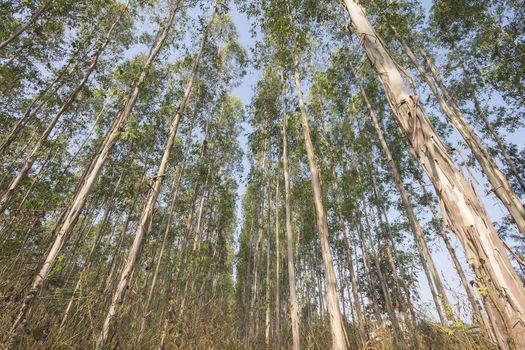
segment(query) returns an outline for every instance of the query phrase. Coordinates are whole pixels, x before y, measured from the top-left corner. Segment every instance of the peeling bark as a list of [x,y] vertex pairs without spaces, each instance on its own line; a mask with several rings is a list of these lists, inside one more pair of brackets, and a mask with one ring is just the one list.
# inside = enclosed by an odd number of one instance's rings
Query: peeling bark
[[411,96],[396,66],[382,41],[376,34],[369,22],[361,5],[356,0],[344,0],[344,4],[350,15],[353,26],[358,34],[360,41],[381,81],[387,98],[396,118],[408,141],[410,148],[431,180],[439,197],[443,215],[447,224],[457,236],[465,249],[468,260],[474,271],[480,286],[479,291],[483,294],[486,307],[493,320],[499,345],[503,348],[525,348],[525,338],[521,337],[525,329],[525,290],[510,261],[481,200],[471,183],[467,181],[463,174],[455,165],[449,155],[445,146],[435,131],[417,96]]

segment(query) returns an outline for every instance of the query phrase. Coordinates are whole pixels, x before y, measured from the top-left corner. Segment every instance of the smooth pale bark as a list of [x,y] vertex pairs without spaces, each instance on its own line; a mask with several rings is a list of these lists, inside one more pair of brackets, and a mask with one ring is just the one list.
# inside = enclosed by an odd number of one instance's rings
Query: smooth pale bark
[[[375,199],[378,224],[382,235],[386,238],[384,243],[387,254],[387,260],[394,275],[394,285],[396,289],[396,294],[398,306],[408,324],[412,329],[413,333],[417,331],[417,320],[411,299],[411,295],[410,290],[405,281],[406,275],[401,267],[401,261],[395,248],[395,244],[388,220],[388,216],[379,196],[379,189],[377,184],[375,171],[370,164],[369,153],[366,160],[372,183],[373,192]],[[439,303],[437,303],[438,298],[431,280],[428,278],[430,289],[439,314],[440,310],[441,312]],[[419,340],[417,336],[411,339],[412,341],[411,345],[416,349],[420,348]],[[424,266],[427,278],[429,276],[428,269]],[[440,314],[440,320],[444,320],[444,316]],[[407,315],[407,310],[411,314]],[[358,176],[360,176],[358,167]]]
[[122,109],[105,139],[98,152],[95,156],[90,166],[86,171],[81,182],[78,187],[73,198],[56,228],[53,232],[56,232],[54,243],[49,251],[45,260],[38,272],[35,276],[30,289],[26,295],[11,328],[8,343],[12,343],[23,330],[26,319],[26,312],[31,306],[35,297],[41,289],[44,281],[46,280],[64,244],[75,226],[84,207],[87,199],[110,152],[117,141],[120,133],[129,118],[132,109],[138,97],[141,85],[145,79],[148,71],[163,45],[169,32],[178,8],[183,0],[177,0],[173,5],[161,31],[154,45],[150,51],[139,76],[131,92],[128,96]]
[[103,234],[111,213],[115,205],[115,195],[118,189],[123,176],[123,174],[121,174],[116,184],[112,195],[113,199],[106,209],[95,239],[93,241],[84,266],[78,278],[78,279],[65,310],[62,320],[59,327],[59,334],[62,333],[64,325],[65,325],[73,306],[76,295],[81,286],[83,278],[85,277],[85,275],[89,270],[92,264],[93,260],[93,256]]
[[200,249],[202,237],[201,238],[202,230],[202,219],[204,211],[204,208],[206,204],[206,199],[209,192],[208,186],[210,179],[212,167],[211,166],[213,161],[209,161],[208,167],[204,185],[203,189],[199,203],[199,209],[197,213],[196,223],[193,246],[193,251],[199,251]]
[[[372,227],[369,221],[367,208],[365,203],[363,203],[364,213],[363,212],[366,226],[364,229],[360,218],[359,220],[358,229],[360,235],[366,234],[371,251],[369,253],[371,256],[376,269],[376,273],[379,278],[381,291],[385,302],[385,306],[394,330],[395,347],[402,349],[406,348],[406,341],[400,327],[398,318],[394,309],[391,296],[385,275],[381,268],[379,256],[373,241],[371,231]],[[365,237],[361,239],[365,242]]]
[[147,196],[146,203],[142,211],[140,220],[136,231],[134,240],[129,252],[110,306],[96,344],[96,349],[100,349],[106,345],[109,335],[110,327],[117,312],[120,305],[123,303],[126,290],[136,265],[144,238],[148,235],[150,231],[157,200],[159,194],[166,174],[165,174],[171,151],[177,132],[180,121],[185,111],[186,106],[192,90],[193,85],[198,69],[203,50],[206,43],[209,29],[215,15],[216,5],[210,21],[204,31],[197,56],[195,57],[189,79],[186,85],[182,99],[172,120],[168,137],[156,176],[152,180],[153,182]]
[[[267,240],[266,248],[267,252],[266,257],[266,274],[265,285],[266,285],[265,296],[265,345],[268,350],[270,345],[271,325],[271,317],[270,294],[270,265],[271,267],[270,260],[270,252],[271,248],[270,239],[270,231],[267,231]],[[269,226],[270,223],[270,212],[272,206],[268,205],[268,215],[267,220]],[[268,190],[268,195],[270,192]]]
[[[265,293],[265,306],[266,310],[265,315],[265,344],[268,349],[270,345],[271,327],[271,315],[270,294],[271,290],[270,285],[271,281],[270,277],[271,259],[270,260],[271,254],[271,211],[271,177],[268,177],[267,205],[267,209],[266,222],[267,223],[266,232],[267,239],[266,240],[266,270]],[[270,162],[271,160],[271,148],[269,152]]]
[[[361,94],[367,108],[381,146],[386,156],[386,159],[394,179],[394,183],[401,197],[414,238],[420,256],[423,264],[427,267],[432,277],[428,282],[431,289],[433,283],[437,290],[441,305],[436,302],[436,308],[441,319],[442,317],[440,310],[442,307],[447,320],[452,323],[454,320],[452,309],[447,297],[444,287],[425,239],[420,225],[414,211],[413,206],[407,191],[405,189],[399,169],[393,158],[382,132],[376,115],[371,105],[365,90],[355,72],[353,71],[354,75],[357,79]],[[375,181],[375,176],[372,175],[374,189],[378,188]]]
[[423,66],[418,60],[409,46],[397,32],[393,26],[392,29],[403,48],[405,52],[420,73],[438,101],[448,121],[453,124],[470,148],[473,154],[477,160],[489,182],[492,186],[492,191],[501,201],[511,215],[521,233],[525,236],[525,208],[520,199],[513,190],[505,175],[499,168],[486,148],[480,139],[474,131],[469,125],[454,99],[450,95],[445,87],[442,83],[434,66],[431,71],[440,83],[440,87],[444,94],[452,105],[452,109],[447,103],[444,97],[439,93],[438,88]]
[[4,40],[0,42],[0,51],[6,46],[16,39],[25,31],[32,25],[34,24],[41,15],[49,9],[54,0],[47,0],[39,7],[29,20],[20,26],[8,37]]
[[372,306],[375,318],[376,318],[376,329],[383,323],[382,315],[380,311],[376,293],[377,288],[375,276],[372,273],[368,260],[369,256],[365,241],[362,233],[362,229],[363,228],[359,227],[358,234],[362,260],[364,269],[368,279],[368,283],[370,291],[370,295],[372,300]]
[[449,155],[445,146],[435,131],[424,109],[418,102],[418,96],[411,96],[401,75],[383,43],[377,35],[369,22],[361,5],[356,0],[344,0],[344,4],[350,15],[352,24],[359,36],[360,41],[381,81],[387,98],[403,132],[407,138],[410,148],[431,180],[439,197],[443,215],[447,224],[457,236],[464,248],[470,265],[475,273],[483,294],[486,307],[497,331],[498,343],[502,348],[525,348],[525,338],[521,336],[525,331],[525,291],[506,253],[504,245],[498,236],[483,204],[471,183],[467,181],[462,172],[455,165]]
[[[483,334],[493,341],[496,340],[484,311],[474,294],[472,289],[468,282],[462,266],[443,226],[436,210],[432,202],[428,204],[437,227],[438,233],[443,240],[456,270],[467,295],[468,300],[471,305],[474,321],[478,323]],[[416,178],[423,192],[423,196],[430,199],[430,195],[427,190],[424,181],[417,171],[416,174]]]
[[[261,186],[259,197],[260,201],[257,206],[255,218],[255,244],[253,256],[253,277],[251,289],[250,314],[249,318],[250,320],[250,326],[249,333],[251,337],[257,335],[259,319],[255,309],[258,301],[259,293],[258,287],[259,279],[259,267],[261,244],[262,235],[261,232],[261,219],[264,208],[264,200],[262,200],[265,196],[266,190],[266,186]],[[259,162],[261,171],[264,174],[265,169],[268,140],[265,140],[262,154]]]
[[[337,225],[340,232],[345,250],[345,256],[348,264],[348,268],[352,287],[352,292],[354,299],[355,310],[357,315],[357,337],[358,347],[361,348],[364,346],[366,338],[365,321],[358,295],[358,288],[356,276],[355,277],[356,272],[354,269],[352,257],[352,251],[348,242],[349,232],[347,225],[346,226],[341,204],[342,203],[340,190],[339,190],[337,182],[338,178],[335,166],[335,161],[333,155],[329,154],[330,162],[330,166],[332,178],[331,185],[335,200],[335,204]],[[324,120],[324,110],[322,109],[323,116],[323,121],[322,119],[324,137],[328,139],[328,134]],[[352,304],[350,295],[349,293],[350,304]],[[352,308],[352,316],[354,310]]]
[[276,182],[274,203],[275,209],[275,239],[276,245],[275,250],[276,254],[275,265],[276,282],[275,291],[275,330],[277,342],[277,345],[280,346],[280,258],[280,248],[279,225],[279,208],[280,210],[279,202],[279,179],[276,175]]
[[[110,288],[114,271],[115,271],[117,263],[117,257],[120,253],[121,247],[129,226],[132,219],[132,215],[135,210],[140,194],[141,194],[140,189],[137,188],[135,192],[136,193],[131,204],[127,213],[123,228],[120,232],[119,238],[116,246],[113,250],[113,252],[111,255],[109,271],[105,280],[102,294],[106,294],[107,290]],[[141,184],[145,182],[147,169],[147,164],[145,164],[142,177],[139,183]]]
[[113,23],[106,34],[102,43],[92,59],[81,80],[74,90],[68,95],[65,101],[57,112],[53,117],[47,127],[40,136],[35,145],[25,160],[22,168],[17,176],[12,179],[5,192],[0,200],[0,213],[3,213],[9,201],[20,183],[27,175],[31,169],[35,161],[40,150],[62,116],[75,101],[78,95],[94,71],[101,55],[109,43],[113,32],[121,18],[120,15]]
[[[169,209],[167,220],[165,226],[161,247],[150,286],[146,302],[144,306],[140,328],[137,343],[140,347],[143,338],[146,322],[150,312],[150,305],[153,297],[153,293],[155,289],[160,271],[160,266],[164,256],[167,242],[171,229],[171,223],[175,209],[176,200],[177,200],[183,172],[185,167],[185,161],[180,169],[178,174],[174,178],[172,186],[173,194]],[[192,143],[189,140],[188,143]]]
[[322,197],[321,179],[316,159],[308,121],[308,117],[303,97],[301,82],[299,74],[299,58],[297,53],[294,49],[293,55],[294,73],[294,78],[301,116],[301,121],[305,145],[309,167],[312,177],[311,178],[317,224],[317,228],[319,233],[325,274],[327,307],[330,317],[330,326],[332,338],[332,349],[342,350],[346,349],[346,338],[343,321],[339,307],[339,299],[337,289],[337,283],[334,268],[333,261],[328,238],[329,234],[327,219]]
[[283,119],[282,126],[282,160],[284,177],[285,191],[285,216],[287,239],[287,257],[288,279],[290,298],[290,314],[292,326],[292,346],[293,350],[300,350],[300,342],[299,321],[295,281],[294,253],[293,250],[293,231],[291,219],[291,190],[289,170],[288,160],[287,139],[286,127],[287,121],[286,92],[285,87],[284,76],[282,78]]

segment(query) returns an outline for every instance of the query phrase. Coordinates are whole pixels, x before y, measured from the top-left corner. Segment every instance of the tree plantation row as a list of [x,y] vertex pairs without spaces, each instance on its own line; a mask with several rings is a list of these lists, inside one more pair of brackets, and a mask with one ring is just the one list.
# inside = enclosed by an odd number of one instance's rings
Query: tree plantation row
[[520,1],[386,0],[55,0],[9,1],[0,2],[0,343],[4,349],[484,349],[518,350],[525,348],[525,206],[525,89],[525,14]]

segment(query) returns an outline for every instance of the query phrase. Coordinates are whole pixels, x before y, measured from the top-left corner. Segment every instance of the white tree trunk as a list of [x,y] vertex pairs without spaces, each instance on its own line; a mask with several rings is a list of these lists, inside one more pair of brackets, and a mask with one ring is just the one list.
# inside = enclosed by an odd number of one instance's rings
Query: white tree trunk
[[411,96],[396,66],[380,38],[377,36],[358,1],[352,0],[343,0],[361,43],[381,81],[387,98],[398,121],[409,142],[410,148],[431,180],[439,197],[444,218],[462,244],[480,285],[480,293],[484,295],[485,303],[495,324],[499,345],[504,348],[525,348],[525,339],[522,335],[525,330],[525,292],[521,282],[510,262],[502,242],[498,236],[482,202],[471,183],[466,180],[463,174],[455,165],[449,155],[445,146],[433,128],[427,114],[419,103],[417,96]]
[[162,186],[171,151],[177,132],[180,121],[184,113],[198,69],[203,50],[207,39],[209,27],[215,16],[216,5],[210,21],[204,31],[197,56],[195,57],[189,79],[186,85],[182,99],[172,120],[168,137],[157,173],[153,179],[153,183],[152,187],[148,193],[146,204],[143,208],[137,229],[135,233],[135,238],[129,252],[110,306],[96,344],[96,349],[101,349],[107,342],[112,321],[124,299],[126,290],[138,259],[144,237],[149,233],[158,196]]
[[286,126],[287,121],[286,98],[285,85],[283,80],[282,94],[283,100],[283,119],[282,134],[283,152],[282,157],[285,188],[285,208],[286,212],[285,216],[287,237],[287,255],[288,279],[290,298],[290,313],[292,324],[292,328],[293,350],[300,350],[300,341],[299,322],[297,298],[296,294],[295,277],[294,257],[293,248],[293,232],[291,220],[291,188],[288,162]]

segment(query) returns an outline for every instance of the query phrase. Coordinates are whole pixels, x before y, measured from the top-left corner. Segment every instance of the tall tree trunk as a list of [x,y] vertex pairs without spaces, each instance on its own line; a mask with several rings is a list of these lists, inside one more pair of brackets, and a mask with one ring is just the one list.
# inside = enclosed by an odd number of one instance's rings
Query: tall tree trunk
[[419,103],[417,96],[411,96],[396,66],[383,43],[378,37],[369,22],[361,5],[355,0],[344,0],[353,25],[366,52],[383,85],[385,94],[400,125],[408,140],[410,148],[433,183],[439,196],[444,216],[447,223],[455,233],[465,249],[469,262],[476,274],[479,284],[486,288],[484,298],[486,306],[494,322],[499,344],[502,348],[525,348],[525,339],[521,335],[525,330],[525,291],[507,255],[503,244],[498,236],[482,202],[473,187],[455,165],[449,155],[446,148],[433,128],[427,114]]
[[[250,329],[249,333],[251,337],[256,336],[258,332],[259,316],[256,309],[259,297],[259,289],[258,285],[259,281],[259,268],[261,244],[262,237],[261,230],[261,218],[263,215],[264,208],[265,186],[261,186],[259,193],[260,202],[257,205],[255,223],[255,244],[253,256],[253,275],[251,291],[250,312]],[[268,140],[265,140],[262,156],[259,162],[261,171],[263,174],[265,171],[266,157]]]
[[[365,203],[362,204],[365,211],[363,216],[364,216],[366,226],[364,229],[360,218],[359,220],[359,232],[362,236],[365,232],[368,239],[370,248],[371,249],[370,253],[376,269],[376,273],[379,277],[380,285],[384,300],[386,309],[393,327],[395,347],[400,349],[404,349],[407,347],[406,342],[400,327],[398,318],[395,312],[392,301],[386,278],[381,266],[378,252],[374,245],[371,232],[372,228],[369,221],[368,214]],[[364,242],[366,238],[362,238]]]
[[354,299],[354,305],[357,316],[357,337],[358,347],[361,348],[364,346],[366,338],[365,321],[364,315],[361,306],[358,295],[358,287],[355,269],[353,265],[352,252],[348,239],[349,235],[349,231],[345,223],[341,203],[341,197],[337,182],[337,175],[335,167],[333,163],[331,166],[332,180],[332,186],[335,199],[336,218],[339,230],[343,238],[342,238],[345,251],[345,256],[348,264],[348,268],[350,276],[350,280],[352,287],[352,295]]
[[199,203],[199,209],[197,214],[196,223],[193,246],[193,251],[199,251],[200,249],[202,237],[201,236],[202,228],[201,230],[202,222],[202,218],[207,197],[209,192],[208,188],[211,174],[212,164],[212,159],[209,162],[203,189]]
[[113,23],[106,34],[102,43],[95,54],[90,63],[80,82],[77,86],[67,97],[65,101],[52,119],[48,126],[40,136],[32,150],[26,158],[23,166],[18,175],[12,179],[7,189],[0,200],[0,213],[3,213],[14,192],[20,183],[27,175],[34,163],[40,150],[58,122],[60,118],[74,102],[82,89],[95,69],[102,53],[109,43],[113,32],[121,18],[119,16]]
[[73,306],[76,295],[82,284],[82,280],[89,271],[93,261],[93,255],[105,231],[105,228],[110,216],[111,212],[115,205],[116,197],[116,193],[118,189],[123,176],[123,174],[121,174],[114,188],[113,198],[110,204],[108,204],[99,227],[96,237],[93,241],[84,266],[79,276],[76,284],[74,288],[67,306],[66,307],[62,320],[59,327],[59,334],[62,333],[63,328],[68,318],[70,313]]
[[300,342],[299,321],[297,299],[296,294],[293,243],[293,231],[291,219],[291,190],[289,170],[288,160],[287,139],[287,134],[286,130],[287,120],[286,93],[286,85],[284,80],[284,76],[282,76],[282,87],[283,111],[282,134],[282,163],[284,176],[285,192],[285,215],[287,238],[287,261],[289,293],[290,293],[290,314],[292,326],[292,346],[293,350],[300,350]]
[[[444,314],[449,322],[453,322],[454,318],[452,313],[452,309],[447,297],[445,290],[431,254],[429,250],[420,225],[415,214],[411,201],[402,181],[401,174],[397,165],[392,155],[384,137],[377,118],[362,84],[354,71],[360,90],[362,96],[369,113],[382,148],[385,153],[387,162],[389,164],[391,172],[394,178],[395,185],[401,197],[413,234],[416,246],[418,249],[422,262],[428,269],[431,274],[432,279],[427,282],[432,290],[432,283],[436,287],[441,304],[437,303],[436,307],[441,318],[440,308],[443,308]],[[374,187],[376,189],[375,177],[372,176]]]
[[171,151],[177,132],[180,121],[185,111],[186,105],[191,93],[194,81],[197,74],[200,61],[207,39],[208,33],[211,23],[215,17],[217,3],[215,3],[213,14],[204,31],[201,41],[198,53],[194,60],[189,79],[186,85],[182,99],[172,120],[168,137],[157,173],[155,177],[151,179],[152,183],[146,200],[146,204],[142,211],[140,221],[135,233],[135,238],[130,249],[110,306],[96,344],[96,349],[100,349],[106,345],[108,338],[111,324],[119,306],[123,303],[126,290],[136,265],[144,238],[148,235],[150,230],[158,196],[162,186]]
[[[363,236],[361,226],[358,230],[358,234],[361,251],[362,260],[364,269],[368,279],[368,283],[370,291],[370,295],[372,300],[372,307],[376,321],[376,327],[379,327],[383,322],[381,313],[379,309],[379,304],[377,299],[376,290],[376,280],[373,275],[369,265],[368,256],[369,256],[365,241]],[[357,257],[357,251],[356,254]]]
[[[456,270],[467,295],[468,300],[471,305],[474,321],[478,323],[482,333],[486,335],[491,341],[497,341],[483,309],[474,294],[471,287],[468,282],[464,271],[453,247],[443,226],[436,210],[432,202],[430,202],[429,207],[433,218],[437,226],[438,233],[443,240]],[[427,198],[431,197],[422,178],[416,170],[415,175],[417,180],[423,192],[423,196]]]
[[[270,230],[267,231],[266,248],[267,252],[266,257],[266,262],[265,295],[265,345],[267,350],[270,346],[271,324],[271,316],[270,293],[270,280],[271,282],[270,275],[270,260],[271,256],[270,252],[271,248],[270,237]],[[270,203],[270,191],[268,191],[268,209],[267,207],[268,217],[267,216],[268,227],[270,224],[270,212],[271,208]]]
[[[279,207],[280,200],[279,183],[279,179],[276,175],[275,180],[276,183],[274,203],[275,209],[275,240],[276,244],[275,249],[276,254],[275,263],[276,284],[275,289],[275,331],[276,335],[277,347],[281,346],[280,345],[280,258],[280,246],[279,213],[280,205]],[[278,148],[277,151],[278,154]]]
[[176,200],[177,200],[182,177],[185,166],[185,161],[181,166],[178,174],[174,178],[172,186],[171,186],[173,193],[172,199],[168,211],[168,216],[165,225],[163,238],[153,276],[148,293],[145,305],[144,305],[137,343],[140,347],[142,341],[148,316],[150,312],[150,307],[160,270],[160,266],[162,262],[167,242],[171,229],[171,223],[175,209]]
[[183,0],[176,0],[172,7],[166,20],[162,31],[158,37],[155,44],[151,49],[147,59],[143,66],[139,77],[125,103],[123,109],[118,115],[116,120],[103,143],[98,153],[94,158],[90,166],[86,171],[81,183],[76,192],[63,217],[54,231],[57,232],[53,245],[39,271],[35,276],[30,289],[26,295],[11,328],[8,343],[12,344],[23,330],[26,320],[25,316],[27,311],[31,306],[53,266],[55,261],[65,242],[75,226],[79,216],[85,205],[88,196],[99,174],[101,169],[114,145],[118,141],[119,134],[130,115],[132,109],[137,99],[140,87],[146,77],[147,72],[158,54],[164,43],[168,34],[176,12]]
[[[456,103],[452,98],[443,84],[440,84],[443,92],[451,104],[453,108],[450,107],[444,97],[440,94],[436,85],[423,66],[419,62],[411,49],[408,45],[398,33],[394,27],[392,27],[396,37],[403,47],[407,55],[418,70],[438,101],[447,118],[455,127],[469,146],[473,154],[477,160],[488,180],[492,186],[492,190],[505,206],[511,215],[521,233],[525,236],[525,208],[520,199],[513,190],[510,184],[503,173],[499,168],[488,151],[474,131],[469,125]],[[440,81],[437,71],[433,70],[434,76]]]
[[25,31],[32,25],[33,25],[42,14],[48,10],[54,1],[55,0],[45,0],[35,12],[28,21],[20,26],[10,35],[4,40],[0,42],[0,51],[6,46],[16,39]]
[[305,145],[310,171],[312,176],[311,178],[318,232],[319,232],[325,273],[327,309],[330,316],[330,324],[332,339],[332,348],[335,350],[344,350],[347,348],[346,343],[346,337],[344,325],[339,307],[339,299],[337,289],[337,285],[332,256],[330,251],[328,225],[323,200],[320,175],[316,159],[308,121],[308,116],[304,102],[299,70],[299,57],[294,43],[293,58],[293,72],[299,106],[301,114],[301,121]]
[[[470,79],[466,79],[468,88],[469,88],[476,113],[481,119],[489,135],[491,135],[500,150],[502,158],[517,181],[523,191],[525,191],[525,182],[516,167],[516,166],[508,154],[506,146],[498,133],[492,125],[482,107]],[[422,47],[418,45],[417,49],[424,60],[431,73],[434,80],[449,103],[451,103],[457,115],[463,115],[456,101],[445,86],[435,65],[431,57]],[[464,75],[467,77],[472,75],[473,73],[466,69],[464,63],[461,63]]]

